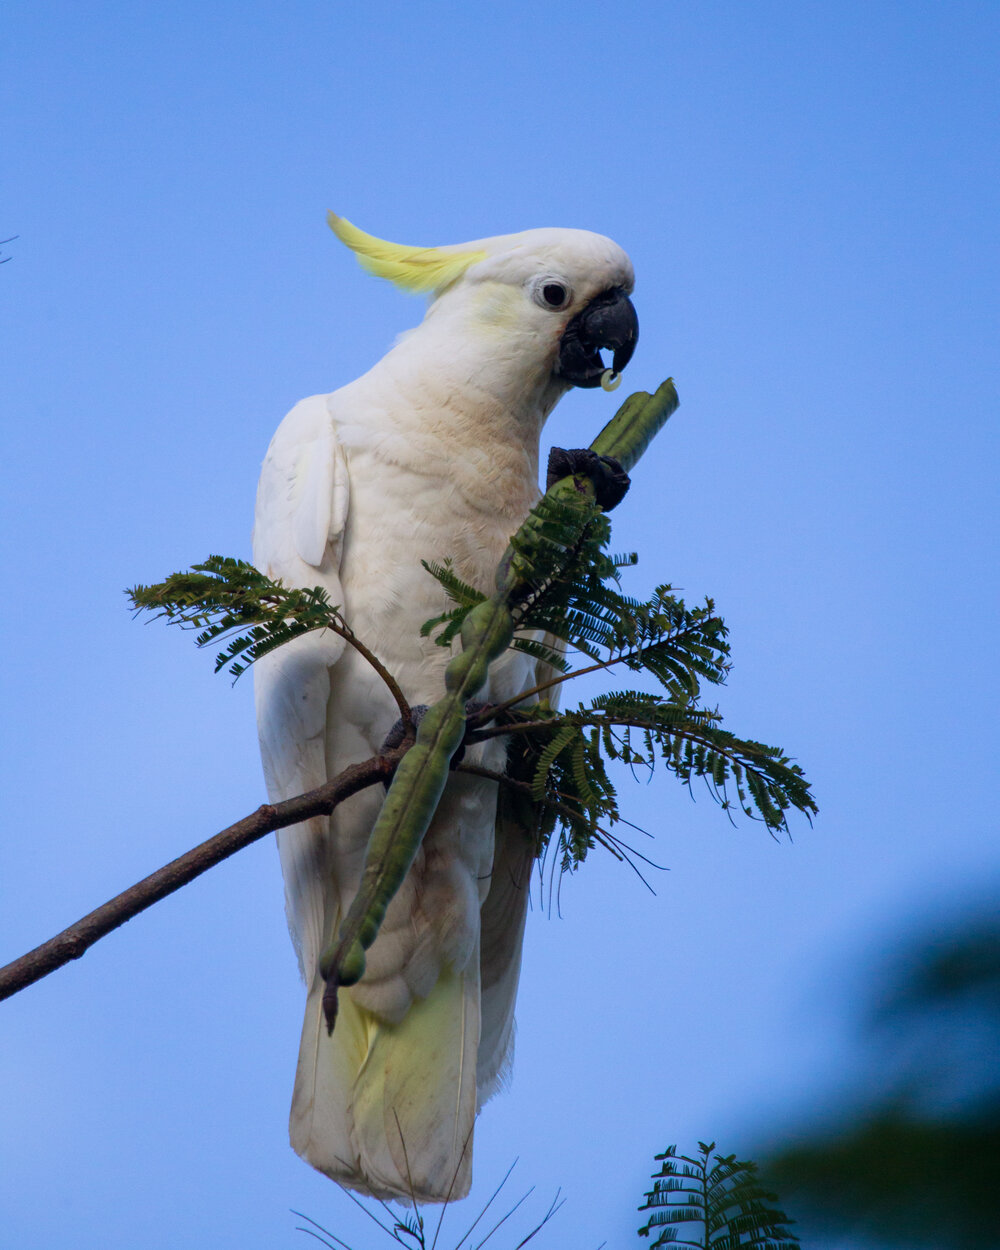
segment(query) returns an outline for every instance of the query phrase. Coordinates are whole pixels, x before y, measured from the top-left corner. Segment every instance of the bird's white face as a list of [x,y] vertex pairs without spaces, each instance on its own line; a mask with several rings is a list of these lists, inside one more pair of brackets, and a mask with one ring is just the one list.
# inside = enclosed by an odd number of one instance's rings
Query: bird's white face
[[[585,231],[542,229],[486,240],[464,246],[485,249],[488,257],[473,265],[436,299],[430,311],[444,320],[460,319],[468,331],[489,337],[496,349],[498,367],[516,367],[551,377],[558,388],[597,386],[609,366],[619,373],[633,354],[639,326],[629,297],[634,285],[634,273],[627,254],[608,238]],[[612,353],[607,361],[601,358],[602,349]]]

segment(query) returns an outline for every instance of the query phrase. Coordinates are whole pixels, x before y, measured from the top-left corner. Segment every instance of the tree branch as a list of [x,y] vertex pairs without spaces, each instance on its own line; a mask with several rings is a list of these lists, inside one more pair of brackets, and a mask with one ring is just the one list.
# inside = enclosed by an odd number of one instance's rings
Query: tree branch
[[332,780],[300,796],[272,805],[265,805],[130,887],[74,924],[0,970],[0,1000],[7,998],[85,953],[88,948],[122,924],[230,856],[268,834],[318,815],[328,815],[342,800],[376,783],[389,780],[409,746],[408,742],[397,748],[349,767]]
[[687,635],[694,634],[716,618],[708,618],[708,622],[702,621],[671,634],[666,634],[652,642],[646,641],[584,667],[560,673],[549,679],[540,682],[501,703],[488,705],[483,711],[468,718],[469,725],[474,730],[488,721],[496,718],[506,711],[549,689],[579,677],[610,668],[620,663],[641,658],[644,652],[668,642],[675,643]]

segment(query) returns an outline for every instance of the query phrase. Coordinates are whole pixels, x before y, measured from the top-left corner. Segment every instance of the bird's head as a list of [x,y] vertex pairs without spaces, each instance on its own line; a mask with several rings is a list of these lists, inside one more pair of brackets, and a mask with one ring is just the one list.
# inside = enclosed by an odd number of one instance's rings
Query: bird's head
[[575,229],[538,229],[447,247],[417,248],[381,241],[331,213],[327,219],[336,236],[355,252],[364,269],[407,290],[429,294],[432,300],[427,319],[451,324],[455,321],[485,347],[499,369],[508,362],[533,375],[556,395],[571,386],[613,388],[634,351],[638,335],[637,315],[629,297],[634,285],[633,267],[626,253],[608,237]]

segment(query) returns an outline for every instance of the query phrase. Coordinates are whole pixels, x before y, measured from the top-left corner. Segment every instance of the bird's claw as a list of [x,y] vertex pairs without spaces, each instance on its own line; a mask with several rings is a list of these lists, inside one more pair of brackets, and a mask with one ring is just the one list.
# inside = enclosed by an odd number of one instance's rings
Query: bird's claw
[[416,729],[429,709],[429,705],[421,704],[410,708],[410,721],[409,726],[403,717],[398,718],[385,737],[380,748],[380,754],[386,754],[402,746],[409,732]]
[[[450,767],[454,768],[463,760],[470,735],[476,728],[480,728],[487,718],[482,715],[489,709],[489,704],[475,700],[468,700],[465,706],[466,719],[476,718],[476,726],[467,728],[465,737],[452,758]],[[394,724],[387,734],[380,748],[380,754],[386,754],[401,747],[406,740],[408,728],[401,716]],[[429,709],[428,705],[415,705],[410,712],[410,719],[414,730],[419,725]],[[383,782],[388,790],[389,781]]]
[[618,461],[611,457],[599,455],[590,448],[568,449],[553,447],[549,453],[546,484],[547,489],[566,476],[573,475],[586,476],[593,483],[596,503],[606,512],[612,510],[624,497],[630,486],[630,478]]

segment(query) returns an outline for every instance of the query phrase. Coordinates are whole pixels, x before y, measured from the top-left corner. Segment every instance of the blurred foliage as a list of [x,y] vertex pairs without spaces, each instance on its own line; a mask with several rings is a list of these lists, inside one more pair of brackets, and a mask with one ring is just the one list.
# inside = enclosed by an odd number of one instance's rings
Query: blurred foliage
[[804,1220],[817,1230],[877,1245],[955,1250],[989,1250],[1000,1246],[1000,915],[995,908],[910,945],[892,967],[869,1013],[866,1031],[878,1054],[876,1077],[883,1092],[865,1102],[846,1128],[816,1133],[781,1151],[767,1163],[768,1174],[796,1206]]

